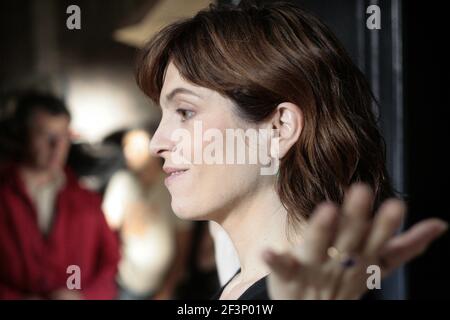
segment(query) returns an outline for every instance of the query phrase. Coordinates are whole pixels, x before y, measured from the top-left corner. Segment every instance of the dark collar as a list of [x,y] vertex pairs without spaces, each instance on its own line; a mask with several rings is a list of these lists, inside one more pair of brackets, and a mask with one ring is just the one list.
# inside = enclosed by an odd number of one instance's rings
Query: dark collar
[[[270,300],[268,295],[267,284],[267,275],[257,281],[248,288],[237,300]],[[240,268],[231,279],[223,286],[219,290],[211,299],[214,300],[218,300],[220,297],[225,287],[230,283],[232,279],[236,277],[236,275],[240,273]]]

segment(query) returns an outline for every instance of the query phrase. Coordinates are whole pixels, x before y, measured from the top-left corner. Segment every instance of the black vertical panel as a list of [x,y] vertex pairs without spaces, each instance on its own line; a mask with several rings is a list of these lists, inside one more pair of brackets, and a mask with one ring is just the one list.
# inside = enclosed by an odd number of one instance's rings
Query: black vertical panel
[[[410,200],[409,225],[425,218],[433,216],[449,221],[450,211],[448,206],[450,177],[448,168],[450,161],[448,149],[450,136],[449,113],[450,101],[449,94],[448,13],[443,7],[443,2],[437,1],[420,2],[416,1],[404,1],[405,29],[405,89],[406,93],[405,108],[408,144],[407,153],[408,166],[407,171],[407,189]],[[449,298],[450,279],[449,274],[450,237],[448,233],[431,246],[427,252],[409,265],[407,274],[409,281],[409,297],[415,299],[436,299]]]

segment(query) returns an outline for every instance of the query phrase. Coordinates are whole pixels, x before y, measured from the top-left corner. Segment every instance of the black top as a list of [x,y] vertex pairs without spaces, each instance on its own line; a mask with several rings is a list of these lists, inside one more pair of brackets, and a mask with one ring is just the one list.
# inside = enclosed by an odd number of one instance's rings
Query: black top
[[[266,280],[267,280],[267,276],[262,278],[250,286],[237,300],[270,300],[268,294]],[[240,268],[233,277],[212,297],[212,300],[218,300],[220,297],[225,287],[230,283],[232,279],[234,279],[236,275],[240,273]]]
[[[247,289],[237,300],[270,300],[268,295],[267,284],[267,275],[256,282]],[[362,296],[361,300],[377,300],[381,298],[381,293],[377,292],[382,290],[370,290]],[[240,273],[240,268],[233,277],[210,299],[213,300],[218,300],[220,297],[225,287],[230,283],[232,279],[234,279],[236,275]]]

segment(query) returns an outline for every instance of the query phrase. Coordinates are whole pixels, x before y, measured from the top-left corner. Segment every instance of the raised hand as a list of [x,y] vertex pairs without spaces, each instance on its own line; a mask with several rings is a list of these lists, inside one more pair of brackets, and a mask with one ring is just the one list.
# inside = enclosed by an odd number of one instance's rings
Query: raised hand
[[372,190],[364,184],[356,184],[351,186],[341,207],[331,203],[320,204],[315,210],[305,231],[304,240],[300,246],[284,253],[276,253],[270,250],[265,253],[263,258],[272,271],[268,278],[268,286],[269,294],[272,299],[359,299],[367,290],[368,266],[375,265],[381,269],[381,278],[385,277],[398,267],[423,253],[430,243],[445,232],[448,224],[440,219],[430,218],[418,223],[403,233],[396,234],[402,223],[406,210],[404,202],[398,199],[389,199],[382,203],[375,216],[371,217],[372,207],[374,198]]

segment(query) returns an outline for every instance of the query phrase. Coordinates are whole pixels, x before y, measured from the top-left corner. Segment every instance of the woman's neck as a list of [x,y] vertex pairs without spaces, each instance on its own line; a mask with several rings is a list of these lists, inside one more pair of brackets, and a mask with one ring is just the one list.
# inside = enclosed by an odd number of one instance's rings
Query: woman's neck
[[234,245],[238,255],[241,267],[238,283],[252,283],[265,276],[269,273],[269,269],[262,259],[262,253],[269,248],[278,251],[282,251],[295,244],[287,239],[287,211],[283,206],[276,192],[273,188],[267,188],[242,199],[226,216],[222,221],[218,221],[226,231],[230,237]]

